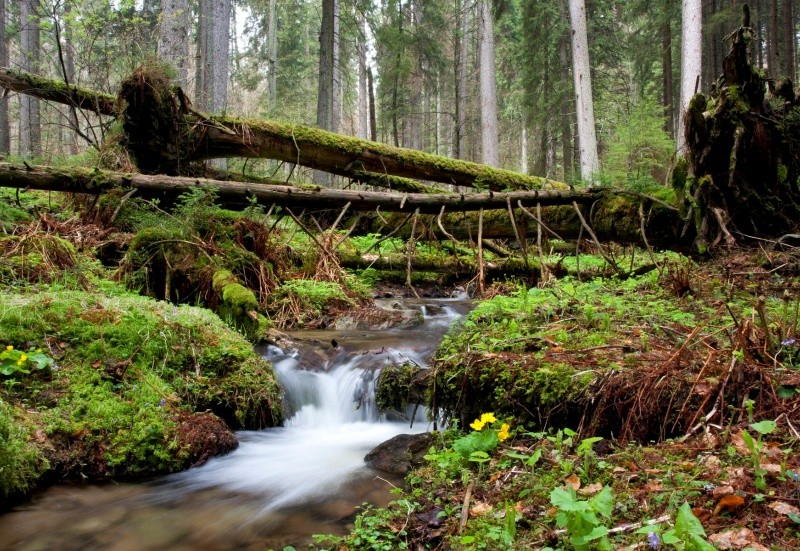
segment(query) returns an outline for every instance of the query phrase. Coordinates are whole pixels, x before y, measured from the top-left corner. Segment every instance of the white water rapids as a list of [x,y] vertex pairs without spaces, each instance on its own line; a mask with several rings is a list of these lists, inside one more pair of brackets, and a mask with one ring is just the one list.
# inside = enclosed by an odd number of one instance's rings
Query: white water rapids
[[143,484],[60,486],[48,489],[0,518],[0,549],[26,550],[175,550],[281,549],[286,545],[305,546],[313,533],[341,533],[352,519],[355,507],[365,501],[383,506],[390,498],[389,488],[398,481],[365,466],[363,458],[372,448],[398,434],[424,431],[429,427],[421,410],[413,423],[386,420],[378,413],[374,398],[374,382],[383,367],[408,361],[424,366],[447,328],[466,306],[457,302],[439,302],[420,328],[407,330],[334,332],[304,332],[294,335],[301,341],[313,340],[320,351],[309,360],[296,351],[270,347],[263,351],[273,364],[286,394],[284,427],[236,433],[241,445],[228,455],[212,459],[203,466]]

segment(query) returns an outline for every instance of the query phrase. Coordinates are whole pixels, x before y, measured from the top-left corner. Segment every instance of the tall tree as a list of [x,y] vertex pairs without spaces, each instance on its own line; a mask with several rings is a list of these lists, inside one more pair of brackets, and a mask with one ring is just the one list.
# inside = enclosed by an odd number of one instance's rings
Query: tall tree
[[579,152],[581,171],[581,179],[590,182],[599,169],[592,91],[586,20],[585,0],[569,0],[570,19],[572,30],[573,77],[575,88]]
[[357,123],[358,136],[367,139],[370,137],[368,80],[367,73],[368,68],[367,63],[367,52],[368,48],[366,27],[366,17],[363,11],[359,11],[358,16],[358,40],[357,44],[358,54],[358,90]]
[[277,82],[278,60],[278,18],[276,0],[268,0],[266,28],[267,56],[267,102],[269,111],[275,109],[277,100]]
[[491,10],[489,4],[489,0],[479,0],[479,66],[480,86],[482,163],[494,166],[499,166],[499,139],[496,88],[494,28]]
[[675,138],[675,109],[673,93],[672,48],[672,35],[671,12],[672,0],[664,0],[663,6],[661,27],[662,43],[662,103],[665,111],[666,121],[666,130],[670,137]]
[[460,159],[467,160],[467,142],[466,138],[467,128],[467,110],[468,68],[470,17],[471,13],[467,3],[462,0],[458,0],[459,29],[457,33],[456,47],[454,49],[456,57],[455,64],[456,91],[455,106],[456,117],[455,130],[455,156]]
[[[3,93],[0,97],[0,153],[10,153],[10,130],[8,104],[8,96]],[[7,67],[9,63],[8,44],[6,28],[7,16],[7,0],[0,0],[0,66]]]
[[319,90],[317,106],[317,123],[320,128],[334,132],[338,132],[340,119],[340,103],[336,96],[340,86],[339,59],[339,37],[340,9],[339,0],[323,0],[322,7],[322,20],[320,33],[319,64]]
[[223,111],[227,104],[227,88],[229,71],[230,41],[230,22],[232,14],[232,7],[231,0],[200,0],[198,26],[198,59],[195,97],[201,109],[205,109],[217,113]]
[[[38,0],[21,0],[20,5],[20,66],[22,70],[34,73],[39,73],[40,45],[40,27],[38,9]],[[19,151],[22,156],[37,156],[41,154],[41,134],[40,105],[39,100],[30,95],[22,94],[19,99],[20,103],[19,134],[20,138]]]
[[168,63],[176,69],[176,81],[185,89],[188,85],[188,71],[189,23],[190,19],[189,0],[162,0],[162,8],[159,25],[158,44],[158,55],[160,59]]
[[[319,78],[317,108],[317,125],[321,128],[333,132],[338,132],[340,119],[340,101],[337,97],[340,90],[339,55],[339,39],[340,9],[339,0],[322,0],[322,18],[319,38],[320,42],[319,51]],[[331,175],[327,173],[317,172],[314,178],[318,184],[330,187],[332,183]]]
[[702,69],[702,4],[700,0],[683,0],[681,43],[681,83],[680,106],[677,147],[679,154],[684,154],[686,150],[686,140],[683,128],[683,123],[685,112],[693,95],[699,87],[699,81]]

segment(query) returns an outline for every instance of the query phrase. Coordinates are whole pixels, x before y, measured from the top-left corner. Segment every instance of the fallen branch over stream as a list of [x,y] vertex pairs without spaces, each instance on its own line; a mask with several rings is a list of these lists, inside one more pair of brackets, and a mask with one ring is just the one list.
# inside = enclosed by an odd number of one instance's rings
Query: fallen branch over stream
[[0,186],[77,193],[100,194],[115,188],[134,189],[146,197],[164,193],[176,195],[194,189],[214,190],[222,203],[246,206],[254,201],[267,206],[274,204],[290,208],[327,209],[342,208],[347,204],[351,210],[370,211],[377,209],[386,212],[413,212],[418,209],[420,213],[437,214],[444,208],[455,211],[506,210],[509,203],[527,205],[563,205],[575,202],[586,204],[600,199],[608,189],[522,191],[503,193],[488,192],[467,194],[445,193],[435,194],[413,193],[395,193],[330,189],[317,186],[302,187],[257,183],[249,183],[171,176],[134,174],[79,167],[61,168],[0,163]]

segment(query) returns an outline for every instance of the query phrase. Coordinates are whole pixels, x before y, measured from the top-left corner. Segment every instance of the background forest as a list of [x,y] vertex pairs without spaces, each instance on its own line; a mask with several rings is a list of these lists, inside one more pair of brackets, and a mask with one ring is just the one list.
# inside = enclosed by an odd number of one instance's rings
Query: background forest
[[[174,76],[201,110],[321,126],[329,130],[566,181],[575,181],[580,172],[570,19],[566,0],[486,0],[422,1],[292,0],[0,0],[0,66],[18,68],[115,94],[122,78],[143,62],[160,58],[176,67]],[[681,75],[681,3],[676,0],[588,0],[585,5],[600,177],[607,183],[641,185],[665,182],[674,157]],[[0,102],[0,151],[50,162],[56,157],[99,149],[107,123],[90,114],[48,104],[26,95],[6,95]],[[752,61],[773,77],[797,75],[797,8],[795,0],[757,0],[750,3],[755,36]],[[724,38],[741,24],[741,0],[708,0],[702,3],[702,76],[696,83],[701,92],[712,89],[727,49]],[[266,171],[275,165],[264,160],[251,168]],[[497,146],[486,145],[486,137],[497,139]],[[496,87],[496,102],[487,99]]]

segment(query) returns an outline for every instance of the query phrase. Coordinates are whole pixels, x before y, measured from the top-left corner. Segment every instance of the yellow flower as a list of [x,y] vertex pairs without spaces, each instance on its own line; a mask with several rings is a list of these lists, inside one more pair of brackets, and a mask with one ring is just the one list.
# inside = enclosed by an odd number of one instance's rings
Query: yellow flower
[[486,423],[482,420],[475,419],[470,425],[470,427],[474,429],[476,431],[481,431],[485,424]]
[[509,438],[509,432],[510,426],[506,423],[502,424],[497,436],[498,436],[498,440],[501,442]]
[[482,424],[493,423],[497,421],[493,413],[483,413],[480,420]]
[[19,359],[20,363],[27,361],[28,357],[26,354],[22,354]]
[[7,351],[11,351],[15,348],[11,345],[7,345],[6,348]]

